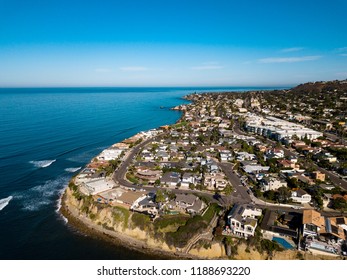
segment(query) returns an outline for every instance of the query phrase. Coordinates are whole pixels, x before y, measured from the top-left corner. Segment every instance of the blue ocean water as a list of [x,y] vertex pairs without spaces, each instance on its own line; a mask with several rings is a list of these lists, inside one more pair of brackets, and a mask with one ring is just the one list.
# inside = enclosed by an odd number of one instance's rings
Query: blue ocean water
[[216,91],[220,89],[178,88],[32,88],[28,89],[0,89],[0,259],[147,259],[153,257],[83,235],[66,223],[57,212],[59,196],[71,177],[78,168],[82,168],[93,157],[109,146],[133,135],[140,131],[158,127],[162,125],[174,123],[180,116],[180,112],[170,110],[168,108],[188,102],[181,98],[187,94],[198,91]]

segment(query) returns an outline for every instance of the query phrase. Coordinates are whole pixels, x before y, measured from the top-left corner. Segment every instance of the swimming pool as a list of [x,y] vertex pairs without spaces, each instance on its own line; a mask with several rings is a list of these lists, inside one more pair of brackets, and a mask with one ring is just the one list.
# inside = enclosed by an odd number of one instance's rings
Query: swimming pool
[[278,237],[273,237],[272,240],[273,241],[277,242],[279,244],[286,249],[292,249],[294,248],[289,242],[282,238]]

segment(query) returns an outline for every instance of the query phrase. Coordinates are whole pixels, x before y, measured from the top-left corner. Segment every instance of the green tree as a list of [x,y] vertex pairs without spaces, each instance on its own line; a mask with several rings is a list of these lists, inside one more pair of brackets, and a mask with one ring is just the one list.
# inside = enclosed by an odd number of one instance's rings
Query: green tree
[[233,190],[232,186],[229,184],[228,183],[224,190],[225,195],[231,195]]
[[160,179],[156,179],[158,180],[155,180],[154,184],[156,185],[160,185],[161,181],[160,183]]
[[155,202],[160,203],[161,203],[165,202],[166,198],[165,200],[165,196],[162,190],[157,190],[155,200]]
[[275,200],[276,194],[277,193],[273,190],[268,190],[270,191],[266,191],[264,194],[264,197],[270,200]]
[[337,197],[337,198],[333,200],[333,205],[332,205],[335,210],[341,210],[341,212],[344,212],[342,211],[347,210],[347,204],[346,200],[342,197]]
[[291,194],[288,188],[286,187],[280,187],[277,192],[277,198],[278,202],[283,203],[287,202],[289,198],[291,195]]

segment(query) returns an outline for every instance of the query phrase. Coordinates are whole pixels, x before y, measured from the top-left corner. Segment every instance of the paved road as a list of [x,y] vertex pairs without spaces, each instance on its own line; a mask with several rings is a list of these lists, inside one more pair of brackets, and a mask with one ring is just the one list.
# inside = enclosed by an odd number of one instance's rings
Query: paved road
[[242,201],[246,203],[248,203],[252,201],[250,196],[251,195],[247,193],[247,188],[244,186],[242,184],[239,177],[232,168],[233,166],[232,164],[228,163],[219,163],[219,165],[222,170],[225,174],[232,185],[234,190],[236,190],[236,191],[233,195],[233,201],[237,201],[241,202]]
[[160,136],[156,136],[148,139],[142,142],[132,149],[125,159],[123,160],[121,164],[114,173],[113,176],[113,180],[123,186],[128,187],[134,187],[134,185],[126,180],[124,178],[125,175],[128,167],[132,162],[133,160],[143,147],[158,138]]

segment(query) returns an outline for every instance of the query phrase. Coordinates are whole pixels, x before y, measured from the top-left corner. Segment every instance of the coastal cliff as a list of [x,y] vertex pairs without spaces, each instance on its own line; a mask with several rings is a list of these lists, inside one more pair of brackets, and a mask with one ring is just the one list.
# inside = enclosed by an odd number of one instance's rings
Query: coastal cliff
[[[165,241],[165,233],[176,230],[179,225],[160,228],[156,228],[153,222],[145,219],[145,215],[130,211],[122,207],[114,206],[113,207],[93,201],[92,197],[83,195],[76,189],[74,184],[70,183],[66,189],[62,197],[62,206],[60,210],[61,214],[65,216],[71,224],[87,234],[114,242],[135,250],[141,251],[146,250],[147,254],[158,255],[162,258],[205,259],[223,259],[227,258],[225,247],[223,243],[218,242],[214,242],[210,244],[198,243],[186,252]],[[253,246],[250,247],[239,241],[232,246],[232,254],[228,258],[243,260],[256,260],[275,259],[279,260],[288,259],[335,259],[337,258],[320,255],[313,255],[308,252],[304,252],[300,253],[295,250],[279,251],[270,254],[266,252],[260,252]]]
[[226,256],[224,246],[219,243],[215,243],[207,248],[198,244],[186,252],[174,246],[174,244],[169,244],[165,239],[165,234],[169,232],[174,231],[179,227],[180,224],[159,228],[145,215],[130,211],[125,208],[117,206],[110,206],[93,201],[92,196],[86,196],[80,193],[72,182],[66,189],[62,197],[62,205],[60,212],[68,219],[69,223],[80,229],[88,234],[97,236],[108,239],[109,241],[119,243],[135,250],[141,250],[145,249],[150,254],[163,256],[167,258],[181,258],[188,259],[192,258],[211,259],[222,258]]
[[92,230],[107,236],[112,239],[116,239],[120,242],[126,244],[134,249],[145,248],[162,253],[174,253],[175,249],[171,247],[161,240],[158,239],[153,236],[154,232],[148,228],[147,223],[136,220],[136,213],[133,213],[124,208],[118,207],[112,207],[94,202],[91,197],[85,196],[75,191],[69,187],[67,187],[62,198],[62,202],[61,213],[71,222],[79,227],[84,226],[87,231]]

